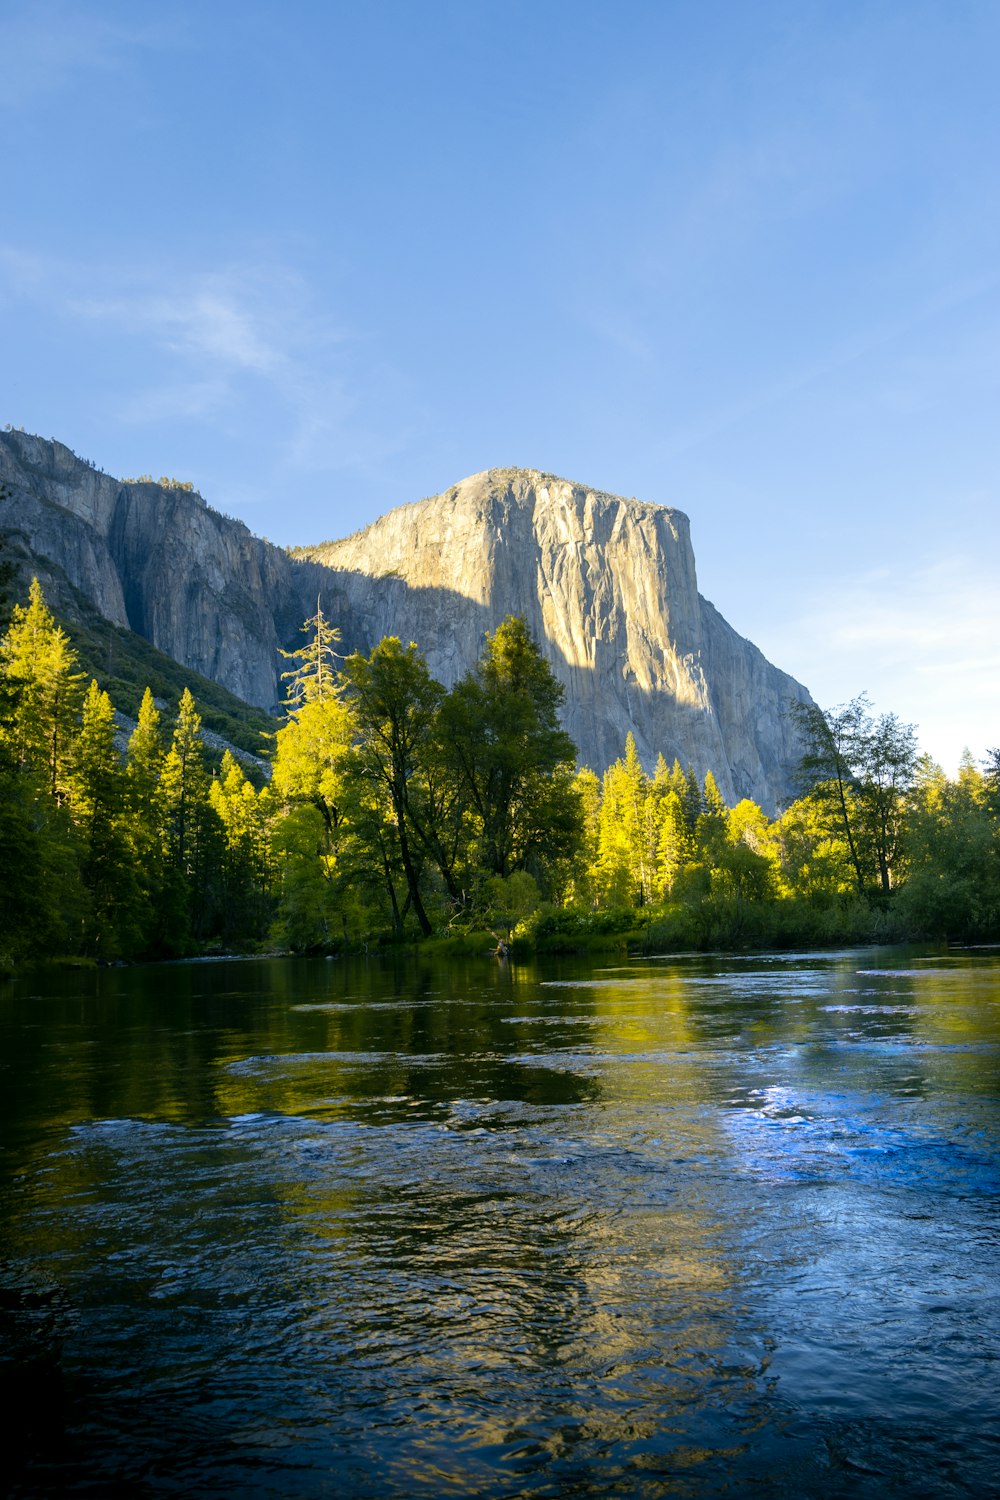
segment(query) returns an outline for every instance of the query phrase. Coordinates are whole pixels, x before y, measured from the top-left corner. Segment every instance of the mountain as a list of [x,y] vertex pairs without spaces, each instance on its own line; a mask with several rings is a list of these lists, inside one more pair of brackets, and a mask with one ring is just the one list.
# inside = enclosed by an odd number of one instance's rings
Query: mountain
[[211,509],[197,493],[166,483],[119,481],[85,463],[61,444],[17,431],[0,432],[0,480],[12,495],[0,516],[24,568],[37,572],[52,606],[71,619],[92,610],[252,704],[271,709],[280,697],[278,648],[298,644],[300,623],[315,611],[317,598],[342,631],[345,649],[368,649],[386,633],[418,642],[434,675],[449,686],[477,660],[485,634],[510,613],[523,615],[566,690],[564,721],[584,761],[600,771],[621,753],[629,729],[648,768],[660,753],[714,774],[728,802],[748,795],[770,811],[788,800],[790,770],[800,751],[788,703],[810,700],[805,688],[770,663],[699,594],[687,516],[674,509],[598,492],[534,470],[493,470],[473,476],[436,497],[401,506],[347,539],[286,551],[252,535],[244,524]]

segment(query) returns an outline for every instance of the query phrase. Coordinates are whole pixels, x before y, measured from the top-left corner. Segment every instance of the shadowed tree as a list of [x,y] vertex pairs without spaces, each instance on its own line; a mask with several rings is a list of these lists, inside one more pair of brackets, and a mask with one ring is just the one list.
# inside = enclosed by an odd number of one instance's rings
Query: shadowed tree
[[479,664],[451,690],[441,708],[441,725],[455,776],[459,778],[478,826],[478,864],[488,875],[504,877],[521,868],[543,878],[577,851],[582,835],[582,809],[574,782],[576,749],[557,718],[565,694],[520,617],[508,617],[488,639]]
[[366,657],[357,652],[345,661],[341,678],[344,693],[353,713],[358,737],[352,759],[356,776],[384,794],[406,883],[408,899],[423,935],[428,936],[432,929],[420,888],[422,836],[422,811],[419,806],[422,771],[429,752],[443,689],[430,675],[423,658],[412,641],[405,649],[397,637],[386,637]]
[[792,705],[807,747],[798,772],[812,799],[826,810],[832,831],[840,833],[846,842],[859,894],[875,883],[887,894],[894,884],[894,868],[900,852],[900,838],[906,796],[913,784],[917,763],[915,727],[901,723],[893,713],[872,718],[868,696],[863,693],[847,704],[827,712],[810,703]]

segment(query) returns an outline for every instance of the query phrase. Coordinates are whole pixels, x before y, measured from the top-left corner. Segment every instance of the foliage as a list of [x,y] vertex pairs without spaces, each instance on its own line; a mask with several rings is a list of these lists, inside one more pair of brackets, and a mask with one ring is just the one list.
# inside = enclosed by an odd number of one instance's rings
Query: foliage
[[890,713],[873,719],[864,693],[842,707],[827,712],[812,704],[795,703],[793,707],[808,748],[800,764],[800,778],[818,805],[826,807],[829,830],[842,836],[847,846],[859,894],[875,884],[887,895],[892,889],[902,846],[901,835],[906,798],[914,782],[918,757],[915,730]]
[[317,613],[303,624],[302,630],[308,637],[307,643],[296,651],[278,651],[283,658],[297,663],[290,670],[281,674],[282,680],[288,683],[285,703],[291,710],[312,702],[322,702],[336,693],[336,648],[340,640],[340,632],[328,622],[317,598]]
[[474,861],[489,876],[506,878],[519,869],[533,874],[542,889],[550,889],[559,881],[561,865],[575,857],[582,837],[582,813],[575,785],[575,748],[557,718],[565,694],[520,617],[508,617],[487,640],[478,665],[451,690],[440,709],[440,740],[445,748],[447,765],[465,795],[474,831]]
[[137,634],[108,622],[91,610],[82,611],[82,620],[59,619],[86,678],[96,678],[108,693],[117,709],[135,720],[146,688],[158,701],[176,704],[184,688],[188,686],[197,700],[204,728],[251,755],[266,756],[276,727],[275,720],[263,710],[246,703],[220,685],[184,667]]
[[924,938],[981,942],[1000,935],[1000,751],[991,750],[980,768],[967,756],[955,780],[916,754],[912,730],[889,715],[873,716],[864,697],[830,713],[806,709],[802,796],[772,821],[749,799],[728,808],[713,775],[659,759],[650,775],[631,736],[603,776],[574,766],[573,746],[558,723],[562,692],[522,620],[508,619],[486,640],[480,662],[448,692],[433,679],[417,646],[390,637],[334,669],[336,633],[318,607],[292,669],[286,721],[275,735],[271,784],[254,785],[231,752],[213,764],[202,732],[200,707],[185,684],[166,723],[148,686],[136,705],[137,723],[125,749],[109,690],[95,675],[85,693],[77,655],[35,580],[0,641],[0,864],[14,876],[0,883],[0,949],[6,965],[46,952],[102,961],[188,953],[206,944],[256,945],[271,940],[306,952],[432,938],[450,951],[543,951],[775,946]]

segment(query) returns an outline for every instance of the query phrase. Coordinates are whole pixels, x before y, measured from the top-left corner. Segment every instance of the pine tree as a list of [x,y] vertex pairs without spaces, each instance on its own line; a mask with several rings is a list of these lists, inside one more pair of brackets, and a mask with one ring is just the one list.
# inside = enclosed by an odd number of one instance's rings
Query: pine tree
[[36,579],[31,586],[28,604],[14,607],[9,628],[0,643],[0,867],[6,878],[0,879],[0,949],[14,957],[43,952],[78,952],[85,910],[85,896],[80,878],[80,843],[66,807],[70,758],[80,680],[67,637],[54,622]]
[[340,631],[329,623],[324,614],[318,596],[316,615],[305,621],[301,629],[310,637],[306,645],[294,652],[280,651],[282,658],[299,663],[287,672],[281,674],[282,680],[288,682],[288,690],[284,701],[291,714],[307,703],[322,702],[337,694],[337,647],[341,638]]
[[56,624],[36,577],[30,585],[28,605],[15,605],[8,632],[0,643],[0,672],[4,678],[8,701],[0,730],[9,762],[20,772],[35,776],[59,803],[67,800],[70,744],[77,721],[83,676],[77,669],[77,662],[67,634]]
[[148,827],[152,827],[157,789],[165,755],[161,727],[161,717],[156,707],[151,690],[147,687],[142,698],[137,723],[129,740],[126,763],[129,802],[134,813]]
[[661,803],[657,847],[656,880],[657,894],[661,900],[670,900],[677,876],[694,856],[694,840],[689,830],[685,808],[679,793],[673,786],[666,794]]
[[263,936],[269,915],[272,866],[270,842],[270,794],[266,787],[258,794],[229,750],[224,754],[218,776],[212,781],[208,797],[222,828],[223,848],[219,880],[220,919],[224,936]]
[[143,930],[137,854],[130,837],[125,798],[125,779],[115,739],[115,716],[109,696],[93,680],[84,699],[81,728],[73,747],[70,802],[83,844],[82,876],[91,902],[86,931],[88,946],[101,957],[115,957],[142,947]]
[[209,783],[201,734],[201,720],[189,689],[183,690],[171,745],[163,763],[157,794],[157,803],[164,864],[161,940],[168,947],[184,946],[190,934],[201,938],[212,931],[216,920],[215,893],[211,881],[221,842],[218,820],[209,802]]
[[115,730],[114,711],[108,694],[100,689],[96,680],[92,680],[83,701],[81,726],[74,745],[71,778],[71,798],[74,816],[90,839],[97,824],[108,823],[119,808],[121,800],[121,762],[114,741]]

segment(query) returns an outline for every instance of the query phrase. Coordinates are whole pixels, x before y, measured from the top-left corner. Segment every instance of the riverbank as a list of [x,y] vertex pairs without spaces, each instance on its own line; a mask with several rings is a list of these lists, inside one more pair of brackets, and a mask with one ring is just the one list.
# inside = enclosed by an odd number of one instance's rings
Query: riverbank
[[[423,939],[415,931],[398,938],[387,932],[362,933],[300,950],[251,939],[226,943],[192,944],[186,950],[105,961],[94,955],[50,955],[17,961],[0,953],[0,981],[34,969],[124,967],[131,963],[217,961],[229,958],[348,957],[418,953],[441,958],[509,957],[521,961],[548,955],[602,958],[617,955],[647,955],[659,952],[755,952],[916,943],[967,944],[971,937],[963,923],[952,932],[933,929],[912,920],[910,912],[893,900],[868,900],[854,895],[830,904],[788,899],[757,903],[715,900],[655,907],[594,910],[542,907],[509,929],[484,926],[453,927]],[[974,932],[975,941],[1000,941],[1000,928],[985,926]]]

